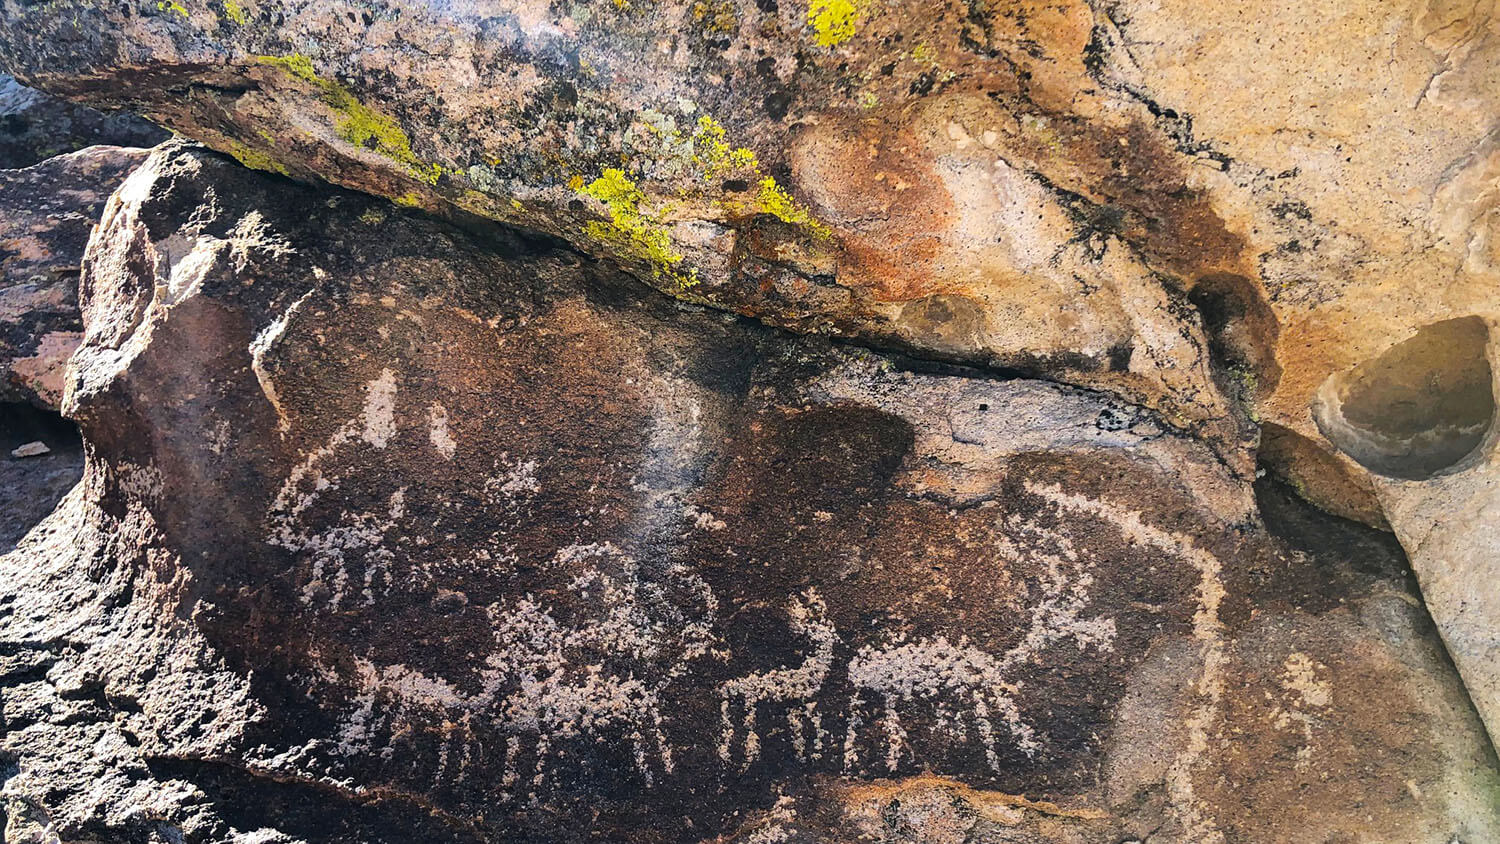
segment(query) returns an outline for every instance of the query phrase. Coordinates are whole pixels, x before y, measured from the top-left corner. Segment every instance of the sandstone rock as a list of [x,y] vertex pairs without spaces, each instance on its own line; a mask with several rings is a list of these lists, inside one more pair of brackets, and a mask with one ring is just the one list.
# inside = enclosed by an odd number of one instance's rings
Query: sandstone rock
[[23,86],[10,77],[0,74],[0,169],[17,169],[31,166],[51,157],[96,145],[149,147],[168,139],[170,133],[138,117],[125,113],[108,114]]
[[76,287],[85,245],[109,195],[147,155],[146,150],[93,146],[22,170],[0,170],[0,269],[0,401],[28,401],[40,407],[56,409],[61,402],[66,363],[83,334]]
[[166,145],[125,182],[90,246],[81,290],[88,328],[72,367],[65,411],[82,425],[91,455],[84,484],[4,562],[4,751],[15,766],[3,789],[9,828],[19,840],[376,841],[1121,841],[1489,840],[1500,834],[1495,761],[1390,540],[1301,506],[1265,481],[1256,495],[1220,455],[1145,407],[1081,389],[790,337],[742,319],[641,294],[630,281],[551,243],[475,221],[463,232],[357,195],[304,189],[184,145]]

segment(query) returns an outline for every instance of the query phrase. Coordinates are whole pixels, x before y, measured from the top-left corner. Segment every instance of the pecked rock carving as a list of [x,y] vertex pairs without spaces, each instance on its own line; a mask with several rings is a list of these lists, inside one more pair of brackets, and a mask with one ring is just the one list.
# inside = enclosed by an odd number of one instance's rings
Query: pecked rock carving
[[[73,424],[24,422],[59,409],[83,432],[46,455],[7,462],[0,602],[0,824],[5,842],[1050,842],[1474,842],[1500,840],[1500,775],[1490,738],[1500,722],[1494,295],[1500,258],[1500,12],[1493,1],[1248,0],[1224,11],[1186,0],[911,2],[904,0],[165,0],[1,0],[0,153],[26,169],[0,170],[0,428],[9,437]],[[88,107],[134,111],[184,136],[153,151],[81,146],[91,139],[162,138],[155,126]]]
[[2,563],[7,836],[67,840],[518,841],[893,840],[1295,840],[1303,827],[1328,837],[1369,826],[1371,794],[1380,798],[1378,828],[1405,841],[1486,840],[1500,827],[1490,796],[1500,781],[1481,729],[1389,541],[1296,503],[1268,480],[1248,491],[1212,449],[1164,424],[1150,409],[1053,382],[999,378],[802,337],[639,292],[634,283],[551,243],[480,223],[466,232],[359,195],[300,187],[187,144],[160,147],[112,199],[89,249],[81,291],[88,329],[71,366],[65,409],[83,428],[89,456],[84,482]]

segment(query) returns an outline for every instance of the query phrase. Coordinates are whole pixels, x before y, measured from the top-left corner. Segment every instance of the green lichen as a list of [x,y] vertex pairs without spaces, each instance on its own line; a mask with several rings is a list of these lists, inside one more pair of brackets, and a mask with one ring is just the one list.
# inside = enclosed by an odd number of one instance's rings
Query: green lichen
[[311,84],[318,89],[322,101],[337,114],[336,131],[342,139],[356,146],[374,151],[403,165],[412,176],[428,184],[436,184],[444,171],[440,165],[423,161],[413,153],[409,136],[394,119],[363,104],[341,83],[318,76],[308,56],[298,54],[284,56],[255,56],[255,61],[279,68],[289,75]]
[[1054,153],[1061,154],[1065,152],[1065,148],[1061,138],[1058,134],[1050,125],[1049,119],[1045,116],[1029,114],[1023,114],[1020,119],[1021,125],[1029,134],[1040,142],[1045,148]]
[[[832,232],[765,172],[754,150],[733,144],[726,128],[710,114],[699,115],[691,135],[685,136],[670,115],[648,109],[641,113],[640,129],[630,147],[645,159],[639,162],[652,177],[670,183],[684,178],[707,183],[731,175],[748,186],[709,202],[732,217],[767,214],[822,238]],[[646,193],[619,168],[610,168],[589,184],[581,175],[573,175],[568,184],[575,193],[601,202],[609,213],[609,223],[593,221],[585,225],[585,234],[651,266],[655,275],[671,278],[685,289],[698,282],[695,271],[682,272],[683,255],[677,251],[665,221],[671,213],[670,206],[657,206],[648,214]],[[695,191],[679,183],[679,197],[688,202]]]
[[696,271],[682,272],[679,268],[685,257],[673,248],[671,239],[663,223],[654,215],[644,212],[641,207],[646,195],[621,169],[607,168],[600,177],[584,186],[577,177],[571,183],[578,194],[595,199],[604,205],[610,216],[609,224],[594,220],[585,225],[585,235],[613,246],[627,254],[649,264],[656,276],[669,278],[684,289],[697,283]]
[[309,82],[317,83],[322,81],[317,75],[314,69],[310,58],[302,54],[291,54],[284,56],[262,55],[253,57],[258,63],[279,68],[288,74]]
[[1245,366],[1232,366],[1227,370],[1236,383],[1239,398],[1245,407],[1248,416],[1252,422],[1259,424],[1260,419],[1255,403],[1259,388],[1258,377],[1255,371]]
[[243,6],[235,0],[223,0],[223,7],[225,15],[232,21],[237,24],[243,26],[248,25],[249,19]]
[[833,47],[854,36],[860,12],[859,6],[852,0],[812,0],[807,15],[807,23],[814,31],[815,42],[821,47]]
[[229,141],[227,152],[242,164],[252,169],[275,173],[285,176],[291,176],[286,166],[272,158],[268,153],[255,149],[237,141]]
[[185,19],[190,17],[189,12],[176,0],[158,0],[156,6],[159,11],[174,13],[179,15]]

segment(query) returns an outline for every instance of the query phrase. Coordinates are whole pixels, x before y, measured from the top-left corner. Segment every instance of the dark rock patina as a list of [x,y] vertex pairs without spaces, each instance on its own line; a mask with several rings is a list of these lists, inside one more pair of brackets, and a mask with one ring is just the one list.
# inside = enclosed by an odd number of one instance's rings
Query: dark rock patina
[[1372,830],[1405,841],[1484,840],[1496,831],[1494,758],[1390,542],[1306,509],[1267,484],[1259,497],[1215,453],[1140,407],[1097,393],[791,337],[739,318],[639,293],[636,283],[555,244],[475,221],[464,231],[356,194],[310,190],[187,145],[166,145],[125,183],[90,245],[81,294],[89,328],[75,359],[65,408],[87,437],[87,477],[57,512],[2,562],[5,809],[17,840],[233,841],[1122,841],[1322,841]]

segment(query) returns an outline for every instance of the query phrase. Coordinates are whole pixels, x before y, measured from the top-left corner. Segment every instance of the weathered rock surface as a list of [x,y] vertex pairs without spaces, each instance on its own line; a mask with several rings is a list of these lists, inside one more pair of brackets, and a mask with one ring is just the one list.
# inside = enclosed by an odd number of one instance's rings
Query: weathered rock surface
[[[133,105],[256,166],[323,178],[433,207],[452,206],[564,235],[593,252],[620,256],[669,288],[692,271],[701,282],[685,294],[801,329],[847,333],[1132,392],[1204,426],[1222,417],[1220,391],[1250,395],[1262,417],[1304,437],[1316,437],[1306,408],[1321,381],[1439,319],[1485,307],[1494,277],[1493,252],[1497,26],[1492,4],[1255,1],[1215,15],[1190,2],[925,4],[817,1],[808,3],[694,2],[529,4],[333,3],[116,5],[66,1],[39,8],[9,0],[0,56],[36,84],[100,103]],[[1233,387],[1209,385],[1202,338],[1178,301],[1190,290],[1218,338]],[[1327,505],[1364,513],[1335,486],[1313,483]]]
[[0,74],[0,169],[18,169],[32,166],[48,158],[97,145],[136,147],[151,147],[167,139],[170,133],[143,119],[127,113],[105,113],[22,85],[11,77]]
[[1479,709],[1494,734],[1500,718],[1500,594],[1494,575],[1500,551],[1496,543],[1497,474],[1500,470],[1494,426],[1496,385],[1492,360],[1500,360],[1491,337],[1493,319],[1471,316],[1436,322],[1366,362],[1330,377],[1321,387],[1315,409],[1319,425],[1338,447],[1376,475],[1375,487],[1386,517],[1412,557],[1428,605]]
[[[1243,479],[1250,475],[1257,432],[1263,461],[1320,507],[1383,527],[1392,511],[1470,512],[1440,559],[1419,550],[1433,516],[1393,525],[1431,591],[1437,619],[1465,672],[1495,662],[1484,640],[1500,615],[1488,543],[1494,525],[1462,502],[1488,494],[1487,473],[1440,485],[1408,476],[1490,463],[1473,406],[1433,423],[1431,432],[1385,432],[1332,416],[1335,382],[1430,328],[1465,319],[1493,322],[1500,221],[1500,17],[1494,3],[1252,0],[1215,13],[1190,0],[1036,3],[678,0],[644,3],[194,2],[142,4],[4,2],[0,59],[31,83],[96,104],[133,107],[260,168],[334,182],[445,213],[473,213],[565,237],[587,253],[614,258],[670,293],[786,327],[1108,391],[1158,412],[1165,425],[1200,438]],[[1500,709],[1489,680],[1472,675],[1483,710]],[[1421,468],[1385,473],[1410,445]],[[1474,383],[1459,360],[1434,375]],[[1440,585],[1461,567],[1459,593]]]
[[[828,3],[821,33],[803,5],[738,2],[457,6],[424,2],[236,4],[234,12],[210,3],[166,4],[159,9],[77,3],[22,7],[11,0],[0,36],[0,57],[31,83],[100,104],[127,105],[262,169],[333,181],[438,210],[460,209],[565,237],[590,253],[619,259],[667,291],[799,330],[838,335],[1113,390],[1162,411],[1171,425],[1203,434],[1244,472],[1250,469],[1225,392],[1243,393],[1241,381],[1216,385],[1213,347],[1185,293],[1197,278],[1213,274],[1231,308],[1263,310],[1265,295],[1248,279],[1255,262],[1194,181],[1203,161],[1196,141],[1174,139],[1145,103],[1098,81],[1094,14],[1080,3],[1037,11],[1016,3],[973,14],[961,5]],[[1266,348],[1226,348],[1236,363],[1274,380]]]
[[76,293],[84,248],[109,196],[148,153],[141,149],[98,146],[50,159],[36,166],[17,170],[0,170],[0,402],[24,401],[55,410],[61,403],[66,363],[81,339],[83,326]]
[[792,338],[745,320],[652,296],[578,254],[477,221],[462,232],[357,195],[304,189],[190,147],[164,146],[117,192],[89,249],[81,293],[88,323],[64,404],[88,441],[87,475],[62,508],[1,562],[7,840],[432,841],[1484,841],[1500,837],[1496,763],[1392,541],[1307,508],[1266,480],[1255,491],[1216,452],[1143,407],[1093,392]]

